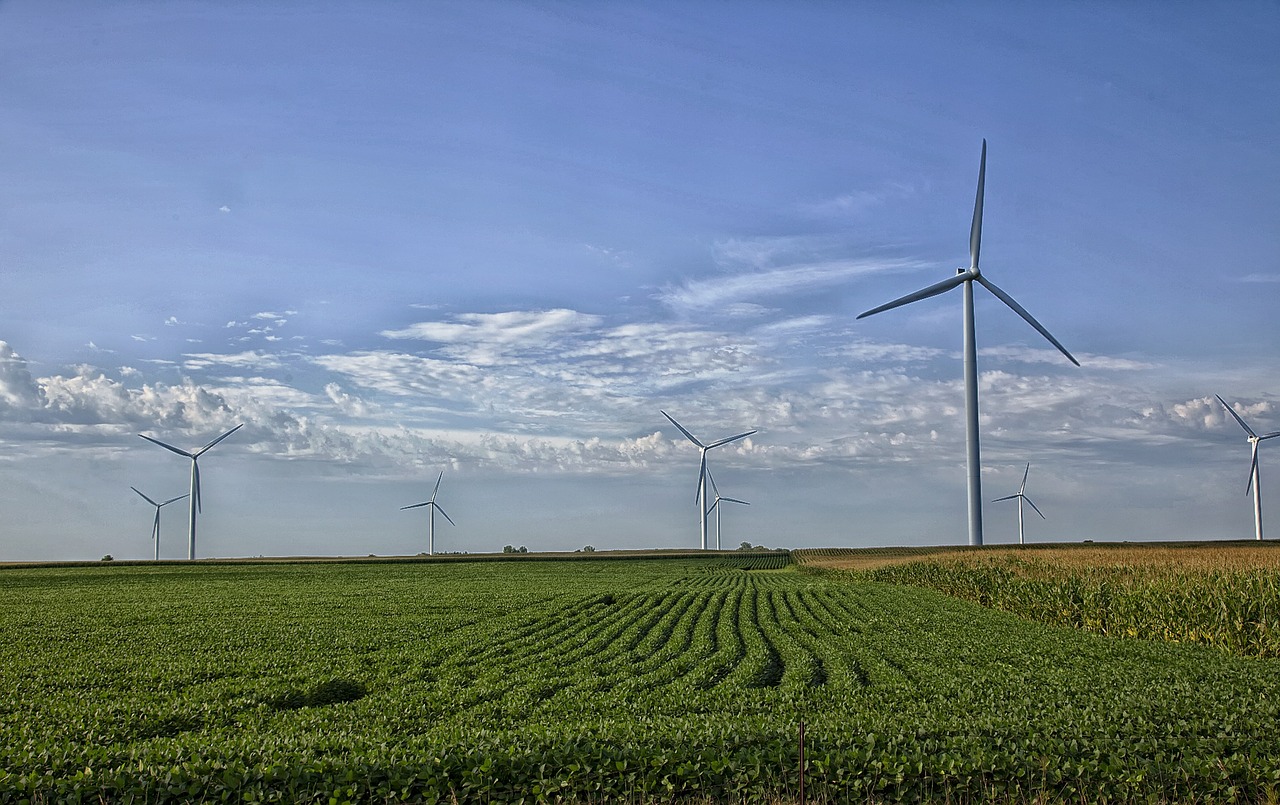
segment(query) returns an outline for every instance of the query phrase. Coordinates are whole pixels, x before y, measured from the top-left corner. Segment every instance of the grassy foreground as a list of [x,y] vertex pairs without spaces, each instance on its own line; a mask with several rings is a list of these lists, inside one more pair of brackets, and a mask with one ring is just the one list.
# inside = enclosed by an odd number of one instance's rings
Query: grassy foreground
[[751,558],[407,564],[267,564],[9,569],[0,571],[0,801],[222,802],[794,801],[798,793],[798,722],[806,721],[808,802],[957,801],[1060,802],[1275,801],[1280,778],[1280,661],[1240,657],[1202,646],[1107,638],[1033,623],[929,590],[795,571],[776,555]]

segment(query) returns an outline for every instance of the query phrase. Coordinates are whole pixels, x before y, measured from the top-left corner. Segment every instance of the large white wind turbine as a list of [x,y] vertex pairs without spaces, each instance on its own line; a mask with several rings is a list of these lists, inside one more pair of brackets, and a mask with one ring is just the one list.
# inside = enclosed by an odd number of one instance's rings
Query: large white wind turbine
[[402,512],[404,510],[426,507],[429,509],[429,532],[428,555],[434,555],[434,514],[437,509],[448,520],[451,525],[457,526],[445,511],[436,502],[436,498],[443,476],[443,471],[441,471],[431,497],[428,501],[403,507],[401,507]]
[[165,506],[189,496],[184,494],[184,495],[172,498],[160,503],[156,502],[136,488],[131,486],[131,489],[149,503],[155,507],[155,513],[152,534],[155,550],[154,558],[158,561],[159,557],[159,552],[161,521],[161,509]]
[[862,313],[858,319],[940,294],[963,285],[964,370],[968,490],[969,544],[982,545],[982,503],[980,485],[980,471],[979,426],[973,282],[977,281],[1033,327],[1075,365],[1080,364],[1051,334],[1011,297],[979,272],[979,262],[987,143],[984,138],[970,240],[971,266],[958,269],[956,276]]
[[721,519],[722,503],[732,503],[744,505],[750,505],[747,501],[721,496],[713,476],[708,469],[707,476],[711,483],[714,496],[714,500],[708,512],[714,511],[716,515],[716,551],[722,550],[721,533]]
[[199,471],[198,458],[217,444],[241,428],[244,424],[240,424],[216,438],[201,448],[193,452],[189,452],[142,434],[137,434],[142,438],[179,455],[189,458],[191,462],[189,513],[189,543],[188,560],[195,560],[196,544],[196,524],[197,512],[201,511],[200,476]]
[[1258,454],[1259,446],[1262,441],[1280,436],[1280,431],[1259,436],[1250,427],[1220,396],[1215,395],[1219,401],[1244,430],[1247,434],[1247,440],[1251,445],[1251,469],[1246,494],[1252,489],[1254,501],[1255,527],[1255,539],[1263,540],[1262,513],[1262,507],[1260,494],[1260,471]]
[[669,421],[679,429],[682,434],[699,448],[701,454],[697,498],[697,505],[699,513],[699,518],[701,549],[706,550],[708,546],[707,535],[707,519],[709,515],[707,504],[706,486],[707,470],[707,451],[726,444],[742,439],[757,432],[753,430],[707,444],[703,443],[664,411],[660,411]]
[[1024,529],[1023,502],[1029,505],[1045,520],[1045,516],[1025,494],[1025,489],[1029,472],[1029,462],[1024,471],[1024,476],[1018,493],[993,500],[995,502],[1017,499],[1018,505],[1019,544],[1025,544],[1024,535]]

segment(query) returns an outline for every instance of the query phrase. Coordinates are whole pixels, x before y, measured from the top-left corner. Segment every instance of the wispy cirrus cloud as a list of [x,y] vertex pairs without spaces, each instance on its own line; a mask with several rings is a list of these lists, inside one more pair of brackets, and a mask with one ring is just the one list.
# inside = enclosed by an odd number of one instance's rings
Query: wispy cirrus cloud
[[681,311],[703,311],[751,301],[819,291],[861,277],[877,274],[925,269],[933,264],[915,260],[898,258],[865,259],[823,261],[752,270],[746,272],[687,280],[682,283],[664,288],[655,297],[670,309]]
[[1251,273],[1246,275],[1236,278],[1237,282],[1245,283],[1266,284],[1280,283],[1280,273]]

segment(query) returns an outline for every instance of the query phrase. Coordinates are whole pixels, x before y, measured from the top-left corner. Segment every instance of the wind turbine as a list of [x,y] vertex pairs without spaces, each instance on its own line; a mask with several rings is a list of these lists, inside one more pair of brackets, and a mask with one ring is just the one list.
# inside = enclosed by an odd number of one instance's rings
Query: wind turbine
[[198,458],[217,444],[241,428],[244,424],[240,424],[216,438],[201,448],[193,452],[189,452],[142,434],[137,434],[142,438],[157,445],[177,454],[191,459],[191,472],[189,512],[189,545],[188,560],[194,560],[196,547],[196,520],[198,511],[202,511],[200,492],[200,477],[198,465]]
[[172,498],[161,503],[156,502],[136,488],[131,486],[131,489],[149,503],[155,507],[155,516],[153,524],[152,536],[155,547],[155,560],[159,560],[160,529],[161,523],[161,514],[160,510],[165,506],[187,497],[189,495],[184,495]]
[[1032,326],[1074,364],[1079,366],[1079,362],[1038,322],[1010,296],[979,272],[979,262],[987,144],[984,138],[970,240],[971,265],[967,269],[959,268],[955,276],[860,314],[859,319],[940,294],[963,285],[964,370],[968,488],[969,544],[982,545],[982,505],[980,483],[980,469],[979,426],[973,282],[978,282]]
[[1262,515],[1262,507],[1260,495],[1260,472],[1258,455],[1259,445],[1262,441],[1280,436],[1280,431],[1259,436],[1245,422],[1220,396],[1215,395],[1220,402],[1244,430],[1248,435],[1247,440],[1251,445],[1252,454],[1250,476],[1246,491],[1247,495],[1252,488],[1254,503],[1255,525],[1255,540],[1263,540]]
[[701,548],[706,551],[708,547],[707,536],[707,518],[710,512],[706,504],[707,452],[712,449],[744,438],[757,432],[753,430],[707,444],[703,443],[664,411],[660,411],[669,421],[679,429],[682,434],[699,448],[701,452],[697,499],[697,504],[699,512]]
[[708,469],[707,476],[711,483],[714,496],[714,500],[708,512],[714,511],[716,515],[716,551],[722,550],[721,543],[721,503],[734,503],[744,505],[750,505],[747,501],[721,496],[713,476]]
[[451,525],[457,526],[443,509],[435,501],[443,476],[443,471],[441,471],[432,494],[429,500],[425,502],[402,507],[401,510],[405,510],[423,507],[429,508],[429,534],[428,555],[434,555],[434,514],[437,509],[448,520]]
[[1027,479],[1029,472],[1029,462],[1024,471],[1024,476],[1018,493],[993,500],[992,502],[996,502],[1017,499],[1018,505],[1019,544],[1025,544],[1024,532],[1023,501],[1029,505],[1045,520],[1045,516],[1025,494],[1025,490]]

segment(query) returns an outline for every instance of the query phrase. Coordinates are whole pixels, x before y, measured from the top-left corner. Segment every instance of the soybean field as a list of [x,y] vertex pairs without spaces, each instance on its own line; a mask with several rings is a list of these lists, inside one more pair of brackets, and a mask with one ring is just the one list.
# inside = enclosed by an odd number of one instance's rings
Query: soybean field
[[1048,802],[1275,801],[1280,786],[1280,661],[1198,645],[1109,637],[1027,620],[927,589],[872,581],[855,574],[799,570],[779,554],[645,560],[287,564],[161,564],[0,570],[0,801],[57,802],[797,802],[801,775],[798,724],[806,722],[804,778],[807,802],[966,801]]

